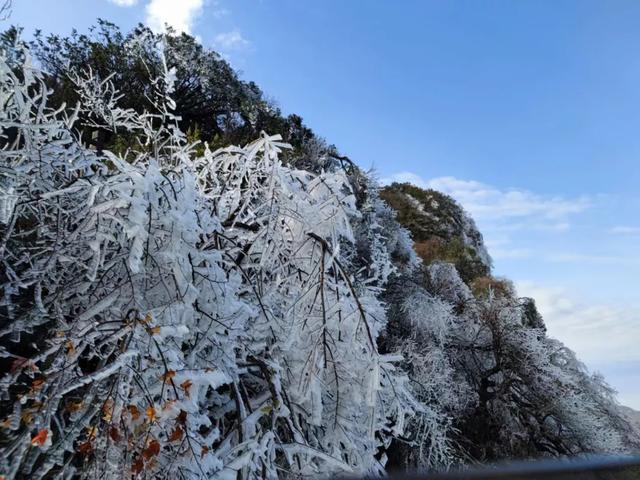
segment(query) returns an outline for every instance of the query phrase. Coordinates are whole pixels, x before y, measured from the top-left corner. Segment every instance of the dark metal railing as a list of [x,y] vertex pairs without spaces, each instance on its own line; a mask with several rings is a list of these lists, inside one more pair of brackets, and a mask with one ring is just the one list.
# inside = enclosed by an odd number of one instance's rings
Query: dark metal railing
[[581,458],[525,461],[486,466],[452,470],[445,473],[395,472],[389,474],[389,480],[487,480],[492,479],[507,480],[532,480],[536,479],[549,480],[640,480],[640,456],[592,456]]

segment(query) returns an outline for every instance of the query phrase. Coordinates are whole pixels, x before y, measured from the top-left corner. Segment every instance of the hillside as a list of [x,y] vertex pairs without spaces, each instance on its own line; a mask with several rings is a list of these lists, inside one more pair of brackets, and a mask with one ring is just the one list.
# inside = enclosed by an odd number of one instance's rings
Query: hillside
[[632,426],[636,431],[640,438],[640,412],[631,408],[623,406],[621,409],[623,414],[629,421]]
[[603,378],[590,374],[571,350],[549,336],[532,299],[520,298],[509,280],[494,277],[482,236],[470,216],[451,197],[404,183],[381,187],[351,160],[311,131],[297,115],[283,116],[252,82],[243,81],[217,53],[205,49],[188,35],[158,35],[141,26],[126,35],[105,21],[88,35],[42,38],[25,45],[15,28],[3,34],[0,45],[1,148],[0,195],[1,320],[0,471],[5,478],[162,478],[297,478],[352,474],[381,475],[392,469],[433,469],[511,459],[570,456],[587,453],[624,454],[637,450],[639,441]]

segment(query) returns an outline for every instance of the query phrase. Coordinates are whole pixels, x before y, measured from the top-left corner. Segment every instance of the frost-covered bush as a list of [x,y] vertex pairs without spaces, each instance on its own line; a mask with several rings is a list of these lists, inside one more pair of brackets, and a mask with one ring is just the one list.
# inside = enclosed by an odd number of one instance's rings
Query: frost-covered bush
[[621,416],[612,391],[599,376],[591,374],[562,343],[546,337],[542,319],[532,323],[526,310],[532,306],[517,299],[508,284],[491,279],[481,281],[475,296],[460,278],[453,264],[435,263],[390,281],[384,296],[389,305],[388,322],[382,342],[384,348],[403,353],[411,392],[421,405],[407,421],[404,435],[393,440],[389,454],[393,466],[399,467],[440,469],[458,463],[495,461],[507,458],[536,458],[542,456],[568,456],[591,453],[604,454],[628,454],[638,448],[631,429]]
[[[370,235],[375,266],[365,273],[343,251],[356,241],[350,224],[360,218],[349,181],[341,170],[316,174],[283,166],[278,154],[288,146],[266,133],[250,145],[216,150],[196,148],[179,129],[172,99],[174,71],[167,68],[145,90],[154,111],[141,112],[119,107],[117,86],[88,72],[69,72],[81,100],[74,110],[51,111],[43,75],[32,65],[28,50],[19,42],[0,53],[0,152],[1,300],[0,356],[5,367],[1,380],[0,471],[8,478],[144,476],[190,478],[268,478],[348,472],[382,472],[385,463],[381,448],[400,433],[411,402],[403,374],[392,365],[399,357],[378,354],[377,336],[387,322],[378,287],[391,269],[380,233]],[[121,155],[87,149],[76,133],[78,113],[89,123],[82,126],[129,133],[137,140]]]

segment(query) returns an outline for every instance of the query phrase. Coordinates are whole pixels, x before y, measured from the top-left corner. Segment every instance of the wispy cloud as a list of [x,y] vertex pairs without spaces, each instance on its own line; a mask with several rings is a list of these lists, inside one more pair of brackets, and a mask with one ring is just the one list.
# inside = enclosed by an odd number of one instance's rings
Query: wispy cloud
[[219,34],[214,37],[213,45],[217,48],[224,52],[236,51],[245,49],[250,46],[250,42],[245,38],[238,29],[232,31]]
[[611,384],[619,391],[619,402],[640,410],[640,352],[638,348],[640,341],[640,307],[609,304],[593,304],[576,300],[565,289],[544,287],[531,282],[516,282],[516,287],[520,295],[534,298],[547,326],[549,335],[561,341],[578,354],[579,359],[586,363],[591,370],[600,371]]
[[478,221],[489,221],[494,225],[504,229],[518,229],[523,228],[562,231],[567,230],[570,225],[568,220],[571,216],[585,211],[593,204],[592,200],[588,197],[584,196],[573,198],[567,198],[559,196],[546,196],[520,189],[499,189],[483,183],[471,180],[464,180],[453,177],[441,177],[430,179],[425,179],[411,172],[401,172],[383,179],[383,183],[397,182],[409,182],[423,188],[431,188],[447,194],[459,201],[468,212]]
[[191,33],[195,23],[202,12],[204,4],[204,0],[151,0],[146,6],[146,21],[149,27],[155,31],[164,31],[167,24],[178,32]]
[[578,353],[579,358],[590,364],[599,364],[605,359],[610,363],[640,361],[640,353],[637,347],[640,343],[640,308],[627,306],[591,304],[575,300],[565,289],[544,287],[530,282],[517,282],[516,287],[520,295],[534,298],[540,312],[544,318],[551,336],[561,340]]

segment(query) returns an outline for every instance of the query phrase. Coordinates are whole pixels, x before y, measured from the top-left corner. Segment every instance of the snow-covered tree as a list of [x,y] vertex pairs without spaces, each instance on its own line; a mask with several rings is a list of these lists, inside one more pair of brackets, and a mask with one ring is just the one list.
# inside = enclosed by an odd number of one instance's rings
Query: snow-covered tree
[[[314,174],[283,166],[278,155],[287,145],[266,134],[245,147],[231,147],[197,156],[197,146],[188,142],[173,111],[174,70],[166,67],[145,90],[154,110],[140,113],[118,105],[119,93],[109,78],[98,78],[89,72],[70,72],[80,100],[71,116],[50,109],[43,75],[32,65],[29,52],[19,41],[0,56],[0,98],[2,102],[2,275],[2,356],[11,367],[2,378],[2,472],[12,477],[149,475],[188,478],[247,478],[327,474],[333,472],[382,472],[385,462],[379,451],[401,429],[410,401],[403,374],[392,365],[397,357],[378,354],[376,339],[387,318],[367,272],[356,271],[341,249],[355,241],[350,223],[359,216],[349,181],[342,171]],[[130,132],[137,142],[119,155],[85,148],[73,129],[80,114],[88,128]],[[372,276],[389,268],[382,253]],[[375,234],[376,250],[385,250]]]
[[533,458],[541,456],[562,456],[592,453],[607,454],[631,453],[635,447],[631,430],[621,416],[611,390],[601,378],[590,374],[570,350],[557,341],[546,337],[544,325],[539,318],[532,325],[530,301],[520,302],[507,282],[495,280],[476,282],[474,292],[463,282],[452,264],[434,263],[390,283],[387,290],[387,300],[392,306],[384,341],[386,348],[401,350],[404,355],[412,393],[428,408],[408,420],[405,436],[394,440],[392,460],[396,464],[412,467],[439,468],[452,464],[473,461],[494,461],[507,458]]

